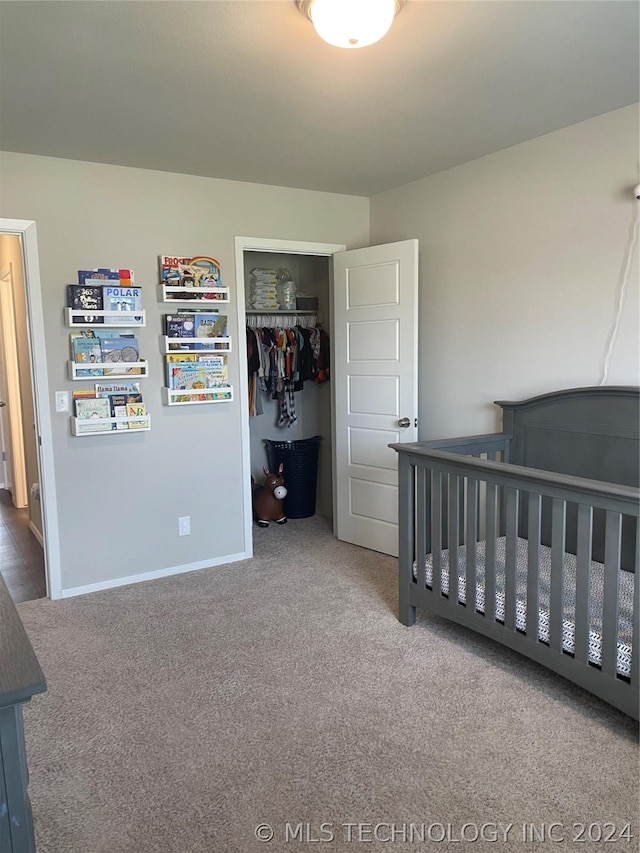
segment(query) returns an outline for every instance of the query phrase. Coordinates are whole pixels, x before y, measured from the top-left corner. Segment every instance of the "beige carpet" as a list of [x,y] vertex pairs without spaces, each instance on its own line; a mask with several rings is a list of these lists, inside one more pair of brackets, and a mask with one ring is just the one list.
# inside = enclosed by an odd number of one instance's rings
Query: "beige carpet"
[[[617,842],[613,850],[637,850],[638,756],[635,723],[590,695],[490,641],[436,619],[406,629],[396,619],[396,560],[333,540],[325,522],[317,517],[255,532],[255,560],[58,602],[38,600],[18,606],[49,682],[49,691],[24,708],[31,779],[30,787],[39,853],[222,853],[305,849],[335,851],[376,850],[591,850],[603,844],[573,842],[574,824],[633,823],[634,842]],[[565,839],[563,843],[522,841],[523,822]],[[273,827],[273,841],[259,843],[254,832],[263,822]],[[505,836],[503,828],[493,844],[491,824],[514,825]],[[295,836],[286,840],[287,822]]]

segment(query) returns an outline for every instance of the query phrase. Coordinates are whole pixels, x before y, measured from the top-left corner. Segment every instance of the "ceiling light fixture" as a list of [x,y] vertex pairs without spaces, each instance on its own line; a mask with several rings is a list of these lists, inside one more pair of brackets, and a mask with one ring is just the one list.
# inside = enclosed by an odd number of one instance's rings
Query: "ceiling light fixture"
[[389,30],[395,17],[405,4],[406,0],[296,0],[296,4],[300,12],[311,20],[318,35],[324,40],[333,46],[350,49],[365,47],[379,41]]

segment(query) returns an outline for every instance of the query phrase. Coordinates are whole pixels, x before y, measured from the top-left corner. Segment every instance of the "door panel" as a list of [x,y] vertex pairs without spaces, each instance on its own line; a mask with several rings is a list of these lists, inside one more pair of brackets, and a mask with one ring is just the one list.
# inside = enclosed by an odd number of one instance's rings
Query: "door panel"
[[[335,402],[335,532],[339,539],[392,555],[398,554],[397,509],[397,455],[387,447],[389,443],[414,441],[417,437],[417,347],[418,240],[409,240],[396,243],[339,253],[334,256],[334,292],[333,367]],[[404,430],[397,425],[400,418],[409,418],[410,426]]]

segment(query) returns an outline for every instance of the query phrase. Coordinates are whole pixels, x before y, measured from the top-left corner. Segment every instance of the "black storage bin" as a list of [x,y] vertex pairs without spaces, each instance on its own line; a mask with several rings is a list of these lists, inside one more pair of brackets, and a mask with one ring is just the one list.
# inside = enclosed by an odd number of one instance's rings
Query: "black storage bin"
[[294,441],[276,441],[264,439],[266,447],[269,468],[270,472],[276,472],[279,465],[283,463],[283,474],[287,495],[283,500],[284,511],[289,519],[306,518],[314,515],[316,507],[317,472],[318,453],[321,436],[315,436],[311,438]]

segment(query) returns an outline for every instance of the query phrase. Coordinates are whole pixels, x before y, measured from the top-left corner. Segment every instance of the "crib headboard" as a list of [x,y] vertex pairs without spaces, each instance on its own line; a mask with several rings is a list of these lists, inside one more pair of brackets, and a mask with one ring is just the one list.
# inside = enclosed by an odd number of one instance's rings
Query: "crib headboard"
[[[638,487],[640,476],[640,388],[629,386],[599,386],[563,390],[517,402],[495,401],[503,410],[503,431],[513,435],[510,461],[515,464],[629,486]],[[635,526],[630,519],[623,521],[622,566],[629,568],[633,567],[635,547]],[[595,516],[593,529],[594,559],[602,561],[604,542],[604,517]],[[570,551],[575,537],[575,508],[567,507],[567,541]],[[550,507],[543,506],[542,528],[544,544],[550,541]]]

